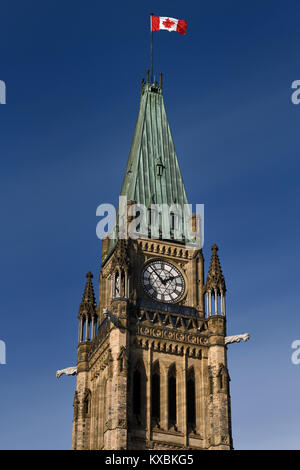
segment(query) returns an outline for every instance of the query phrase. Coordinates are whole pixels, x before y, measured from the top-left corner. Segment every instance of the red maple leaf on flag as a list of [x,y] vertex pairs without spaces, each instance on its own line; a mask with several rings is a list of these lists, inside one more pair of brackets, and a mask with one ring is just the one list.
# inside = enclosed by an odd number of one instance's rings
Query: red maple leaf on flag
[[167,28],[172,28],[170,27],[176,23],[172,22],[168,17],[162,24]]

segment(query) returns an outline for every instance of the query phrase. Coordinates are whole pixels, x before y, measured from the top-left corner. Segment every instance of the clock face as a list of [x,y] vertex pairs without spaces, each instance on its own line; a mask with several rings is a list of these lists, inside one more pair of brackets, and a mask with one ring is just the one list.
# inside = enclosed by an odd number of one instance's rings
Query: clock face
[[182,296],[185,290],[185,282],[183,277],[179,270],[173,264],[160,260],[154,261],[147,263],[142,271],[141,278],[143,287],[147,294],[154,299],[159,301],[171,303],[177,302]]

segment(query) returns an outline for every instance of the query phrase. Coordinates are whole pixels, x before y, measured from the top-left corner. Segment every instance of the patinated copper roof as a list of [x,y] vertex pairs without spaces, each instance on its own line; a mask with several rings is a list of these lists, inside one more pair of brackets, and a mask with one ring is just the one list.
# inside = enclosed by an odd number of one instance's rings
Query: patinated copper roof
[[152,84],[145,83],[142,89],[139,112],[126,170],[121,192],[121,195],[126,195],[128,200],[143,204],[148,207],[151,203],[182,204],[188,203],[182,177],[166,112],[161,88]]

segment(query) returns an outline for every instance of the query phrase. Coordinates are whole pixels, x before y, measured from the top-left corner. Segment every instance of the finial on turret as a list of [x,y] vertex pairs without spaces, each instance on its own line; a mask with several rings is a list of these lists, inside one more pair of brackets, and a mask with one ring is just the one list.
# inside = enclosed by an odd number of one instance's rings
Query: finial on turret
[[146,74],[146,83],[149,83],[149,69],[147,69]]
[[90,270],[86,275],[87,280],[86,282],[84,291],[81,304],[80,303],[80,307],[79,312],[86,311],[90,311],[94,310],[96,306],[96,302],[93,285],[92,281],[93,275]]

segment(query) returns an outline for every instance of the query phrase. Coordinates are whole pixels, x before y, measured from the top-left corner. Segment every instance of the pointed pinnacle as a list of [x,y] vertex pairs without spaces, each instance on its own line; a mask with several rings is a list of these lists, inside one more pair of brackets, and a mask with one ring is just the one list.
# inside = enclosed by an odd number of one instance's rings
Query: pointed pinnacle
[[93,285],[92,280],[93,276],[91,272],[89,271],[86,276],[87,278],[83,296],[83,301],[91,303],[95,303],[95,298]]
[[96,310],[96,305],[97,307],[94,291],[92,280],[93,276],[93,274],[89,271],[86,275],[87,280],[85,285],[84,292],[82,297],[82,301],[79,308],[79,313],[84,312],[86,312],[90,314],[94,313]]
[[218,249],[217,245],[214,243],[211,248],[212,252],[209,269],[206,282],[206,288],[210,290],[218,289],[219,290],[223,290],[224,293],[226,289],[225,280],[222,271],[220,261],[217,253]]

